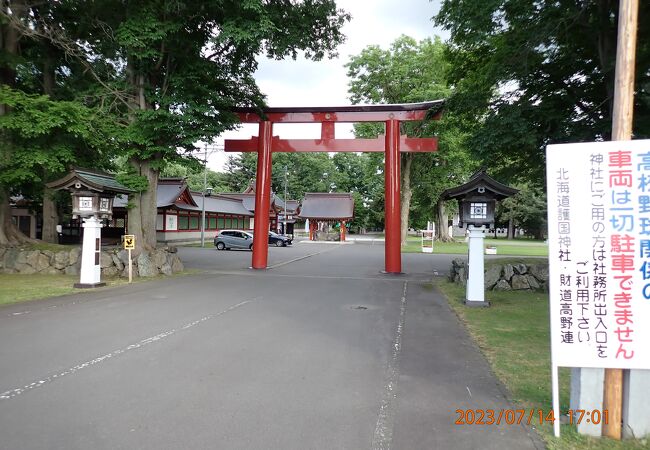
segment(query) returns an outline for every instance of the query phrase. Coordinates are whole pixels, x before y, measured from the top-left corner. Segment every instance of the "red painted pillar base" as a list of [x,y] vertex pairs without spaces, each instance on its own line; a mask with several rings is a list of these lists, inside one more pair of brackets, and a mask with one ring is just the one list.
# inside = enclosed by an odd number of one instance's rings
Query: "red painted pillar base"
[[341,223],[341,235],[340,233],[341,239],[340,237],[341,242],[345,242],[346,238],[346,223],[347,222],[343,221]]
[[401,273],[401,237],[400,206],[400,150],[399,146],[400,138],[399,121],[395,120],[388,120],[386,124],[385,147],[385,168],[384,172],[385,176],[385,272],[390,273]]
[[255,204],[254,229],[252,264],[252,269],[266,269],[268,258],[268,244],[269,222],[271,174],[272,158],[271,148],[272,130],[272,122],[264,121],[259,123],[259,131]]

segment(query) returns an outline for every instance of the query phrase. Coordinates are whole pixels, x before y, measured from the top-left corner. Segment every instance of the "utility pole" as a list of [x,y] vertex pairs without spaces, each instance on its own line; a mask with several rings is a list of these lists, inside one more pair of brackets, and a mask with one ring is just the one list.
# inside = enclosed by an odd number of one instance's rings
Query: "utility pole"
[[287,167],[285,164],[284,169],[285,174],[284,193],[284,219],[283,234],[287,236],[287,182],[288,178],[287,171]]
[[205,238],[205,199],[207,187],[207,157],[208,147],[206,142],[204,149],[204,182],[202,192],[202,205],[201,228],[201,247],[204,248]]
[[[621,0],[619,9],[614,99],[612,133],[612,141],[630,140],[632,135],[634,94],[635,60],[638,14],[639,4],[638,0]],[[623,369],[605,369],[604,388],[604,402],[603,409],[608,411],[610,420],[604,423],[602,432],[604,436],[619,440],[621,439],[621,433],[623,390]]]

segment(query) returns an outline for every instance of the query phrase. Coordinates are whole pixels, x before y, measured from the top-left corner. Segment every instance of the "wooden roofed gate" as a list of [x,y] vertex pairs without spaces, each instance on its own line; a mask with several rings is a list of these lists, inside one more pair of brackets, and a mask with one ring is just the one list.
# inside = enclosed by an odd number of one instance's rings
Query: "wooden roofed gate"
[[[400,152],[435,152],[438,147],[437,138],[411,138],[401,134],[400,129],[401,122],[440,118],[444,100],[437,100],[428,102],[404,104],[364,105],[337,107],[299,107],[267,108],[262,111],[250,108],[240,108],[235,111],[242,123],[259,123],[258,136],[245,140],[225,140],[225,152],[257,152],[254,231],[252,265],[253,269],[266,269],[268,260],[267,231],[269,227],[269,210],[271,194],[272,152],[384,152],[385,206],[385,273],[402,273],[400,239],[400,183],[401,177]],[[375,139],[335,139],[335,123],[357,123],[361,122],[385,122],[385,134]],[[321,123],[321,139],[281,139],[273,134],[273,123]]]

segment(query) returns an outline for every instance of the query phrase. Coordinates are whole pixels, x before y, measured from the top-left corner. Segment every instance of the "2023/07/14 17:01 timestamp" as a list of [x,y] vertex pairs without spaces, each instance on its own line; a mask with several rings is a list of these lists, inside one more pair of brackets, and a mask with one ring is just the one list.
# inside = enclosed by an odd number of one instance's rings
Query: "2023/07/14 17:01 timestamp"
[[[527,424],[527,425],[548,423],[552,424],[556,419],[553,410],[547,411],[540,409],[502,409],[498,410],[490,409],[458,409],[454,412],[458,415],[455,422],[456,425],[502,425]],[[598,410],[600,409],[588,410],[577,409],[567,411],[569,425],[576,424],[586,423],[601,424],[608,424],[608,410]]]

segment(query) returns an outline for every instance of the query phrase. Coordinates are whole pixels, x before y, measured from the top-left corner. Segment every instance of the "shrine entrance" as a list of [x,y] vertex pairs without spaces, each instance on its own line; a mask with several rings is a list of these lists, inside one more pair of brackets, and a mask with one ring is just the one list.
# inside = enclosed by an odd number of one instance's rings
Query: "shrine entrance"
[[[400,152],[433,152],[437,150],[437,138],[410,138],[400,133],[400,122],[440,118],[444,100],[420,103],[333,107],[301,107],[267,108],[262,111],[250,108],[241,108],[234,110],[242,123],[259,123],[259,135],[246,140],[225,140],[225,152],[257,152],[257,165],[252,269],[266,269],[268,260],[268,238],[272,156],[272,152],[385,152],[384,170],[385,186],[385,273],[401,273],[400,172]],[[362,122],[385,122],[385,135],[374,139],[335,139],[335,123],[358,123]],[[321,139],[281,139],[273,134],[273,123],[321,123]]]

